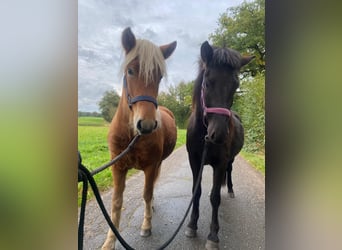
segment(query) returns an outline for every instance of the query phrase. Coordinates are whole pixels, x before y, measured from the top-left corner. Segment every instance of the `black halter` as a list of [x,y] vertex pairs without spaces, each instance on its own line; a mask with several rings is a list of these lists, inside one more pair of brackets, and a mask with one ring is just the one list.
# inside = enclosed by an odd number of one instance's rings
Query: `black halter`
[[128,103],[130,109],[132,109],[132,105],[136,103],[137,102],[141,101],[145,101],[153,103],[156,109],[158,108],[158,104],[156,99],[154,97],[148,96],[143,95],[134,97],[133,98],[129,95],[128,91],[127,84],[126,76],[124,76],[123,81],[123,85],[126,91],[126,95]]

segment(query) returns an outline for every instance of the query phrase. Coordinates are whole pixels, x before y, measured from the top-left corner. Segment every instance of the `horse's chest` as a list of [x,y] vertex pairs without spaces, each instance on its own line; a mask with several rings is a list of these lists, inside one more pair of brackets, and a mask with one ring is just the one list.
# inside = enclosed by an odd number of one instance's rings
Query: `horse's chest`
[[156,165],[156,163],[160,161],[161,154],[157,147],[156,146],[152,144],[148,145],[144,145],[140,144],[141,145],[135,145],[131,151],[124,157],[118,166],[119,168],[123,169],[127,169],[134,168],[142,170],[147,167],[151,166]]
[[214,144],[210,146],[209,145],[207,149],[206,164],[214,165],[225,164],[228,162],[230,156],[229,151],[229,150],[226,146],[222,145],[214,145]]

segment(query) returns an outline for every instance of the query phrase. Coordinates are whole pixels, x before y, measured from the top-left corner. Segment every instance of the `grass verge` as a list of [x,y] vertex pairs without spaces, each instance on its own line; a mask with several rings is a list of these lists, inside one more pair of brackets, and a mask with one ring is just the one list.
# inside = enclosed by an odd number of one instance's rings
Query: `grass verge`
[[265,155],[261,154],[252,153],[244,151],[242,151],[241,154],[243,157],[245,159],[256,169],[259,171],[265,176]]

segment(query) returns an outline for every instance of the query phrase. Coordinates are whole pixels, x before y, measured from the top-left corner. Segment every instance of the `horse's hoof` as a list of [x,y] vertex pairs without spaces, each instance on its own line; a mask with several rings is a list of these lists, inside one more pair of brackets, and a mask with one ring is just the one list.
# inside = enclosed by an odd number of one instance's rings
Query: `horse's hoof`
[[197,231],[189,227],[187,227],[185,231],[185,235],[190,238],[192,238],[196,237],[197,233],[196,233]]
[[151,234],[151,229],[141,229],[140,234],[141,237],[149,237]]
[[102,250],[115,250],[115,249],[114,245],[113,247],[103,245],[101,249]]
[[207,240],[205,246],[206,249],[209,250],[219,250],[219,242],[215,242],[210,240]]
[[228,190],[229,197],[231,198],[235,198],[235,196],[234,192],[229,192]]
[[106,241],[103,245],[101,249],[102,250],[115,250],[115,244],[114,242],[110,240],[106,240]]

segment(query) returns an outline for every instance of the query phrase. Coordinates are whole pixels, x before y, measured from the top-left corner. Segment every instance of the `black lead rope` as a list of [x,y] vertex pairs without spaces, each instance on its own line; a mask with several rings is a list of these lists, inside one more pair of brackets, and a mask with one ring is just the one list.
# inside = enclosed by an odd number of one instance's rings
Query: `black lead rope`
[[80,214],[78,232],[78,249],[81,250],[83,249],[83,240],[84,226],[85,212],[87,197],[88,185],[88,181],[86,176],[81,169],[85,167],[81,164],[81,160],[82,162],[80,154],[78,151],[78,182],[82,181],[83,182],[82,197]]
[[160,247],[156,249],[159,250],[166,248],[173,240],[178,233],[184,222],[188,214],[193,203],[194,198],[197,191],[201,182],[201,179],[204,166],[205,159],[207,151],[207,147],[205,142],[204,148],[202,154],[201,164],[199,174],[197,178],[195,187],[193,191],[193,194],[187,209],[183,218],[180,223],[178,227],[168,241],[167,241]]
[[[95,181],[93,177],[86,167],[85,168],[82,164],[78,166],[80,170],[90,184],[92,188],[94,194],[100,208],[108,224],[115,235],[125,249],[132,250],[134,250],[121,236],[113,224],[109,215],[107,212],[102,200],[98,189]],[[79,250],[82,250],[82,245],[81,248],[79,246]],[[83,227],[82,229],[82,235],[83,233]],[[83,238],[83,235],[80,237]],[[81,223],[84,224],[84,223],[85,222]],[[84,198],[83,196],[82,199]]]
[[[84,219],[85,215],[85,210],[87,197],[88,183],[89,182],[101,210],[108,224],[115,235],[119,241],[126,249],[130,250],[134,250],[122,237],[118,231],[113,224],[109,215],[104,205],[97,186],[95,181],[93,177],[93,172],[89,172],[89,170],[83,165],[80,153],[78,151],[78,182],[82,181],[83,183],[82,198],[80,216],[79,226],[78,231],[78,250],[82,250],[83,248]],[[188,214],[193,203],[194,198],[200,184],[207,150],[206,143],[203,150],[200,169],[199,174],[197,178],[195,188],[194,188],[192,197],[185,214],[182,219],[179,225],[171,237],[161,246],[157,250],[165,249],[173,240],[178,233],[184,222]],[[97,173],[105,169],[104,166],[109,166],[113,164],[118,160],[125,154],[127,153],[134,143],[131,142],[129,146],[119,155],[109,163],[101,167],[103,169],[95,172]],[[132,141],[136,141],[135,137]]]
[[106,210],[102,200],[95,181],[92,176],[102,171],[112,165],[126,154],[129,152],[140,136],[138,133],[132,140],[124,151],[122,151],[119,155],[109,162],[91,172],[82,164],[82,159],[79,151],[78,154],[78,182],[82,181],[83,185],[81,206],[80,213],[79,225],[78,230],[78,250],[82,250],[83,248],[84,224],[86,203],[87,199],[88,183],[89,182],[92,188],[94,194],[104,216],[108,224],[120,242],[125,248],[131,250],[135,250],[127,244],[121,236],[113,224]]

